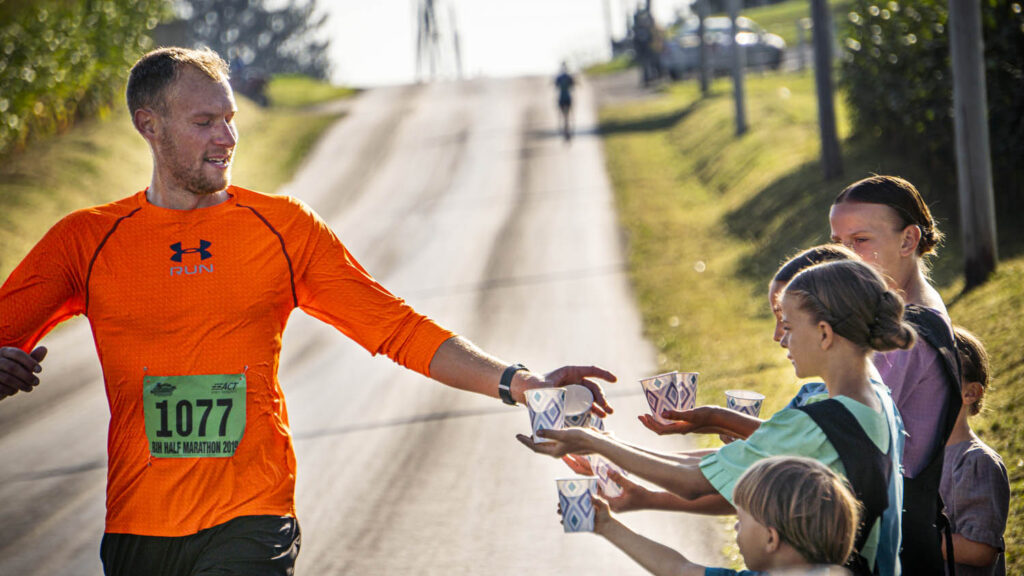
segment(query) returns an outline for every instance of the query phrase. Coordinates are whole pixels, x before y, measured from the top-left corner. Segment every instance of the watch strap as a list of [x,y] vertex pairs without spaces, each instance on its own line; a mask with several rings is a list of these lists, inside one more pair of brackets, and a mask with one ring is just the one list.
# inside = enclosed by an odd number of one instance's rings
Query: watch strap
[[511,383],[514,376],[519,370],[529,370],[523,365],[518,363],[510,366],[505,369],[500,379],[498,389],[500,398],[505,404],[512,405],[518,404],[512,397],[511,392]]

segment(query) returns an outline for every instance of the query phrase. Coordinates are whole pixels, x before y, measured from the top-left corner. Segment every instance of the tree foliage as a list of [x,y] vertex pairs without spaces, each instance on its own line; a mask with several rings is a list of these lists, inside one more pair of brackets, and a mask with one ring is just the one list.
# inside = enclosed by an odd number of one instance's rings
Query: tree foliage
[[[843,54],[841,80],[853,111],[855,130],[859,133],[913,154],[933,167],[954,167],[954,128],[952,75],[948,30],[948,0],[881,1],[855,0],[840,32]],[[1021,161],[1024,156],[1024,16],[1020,0],[981,0],[985,65],[993,172],[997,191],[1014,196],[1017,203],[1024,194]]]
[[128,69],[153,43],[148,34],[167,11],[166,0],[52,0],[22,1],[0,0],[0,155],[22,146],[34,135],[48,134],[68,128],[76,118],[101,112],[121,94]]
[[182,11],[183,18],[187,20],[189,40],[195,45],[204,45],[213,49],[230,61],[242,64],[246,67],[258,69],[264,74],[295,73],[325,80],[329,71],[327,49],[330,42],[317,34],[327,18],[326,14],[317,15],[316,0],[308,0],[298,3],[293,0],[278,8],[270,8],[264,0],[182,0],[178,4]]

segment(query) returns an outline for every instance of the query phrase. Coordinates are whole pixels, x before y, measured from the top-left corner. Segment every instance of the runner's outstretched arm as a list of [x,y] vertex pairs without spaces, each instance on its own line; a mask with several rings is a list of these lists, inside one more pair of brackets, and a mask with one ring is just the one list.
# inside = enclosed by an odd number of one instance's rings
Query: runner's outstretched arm
[[36,375],[42,371],[41,361],[45,358],[47,351],[45,347],[39,346],[29,354],[16,347],[0,347],[0,400],[13,395],[20,391],[31,392],[39,383],[39,379]]
[[[493,397],[498,397],[498,384],[503,373],[509,364],[488,354],[466,339],[456,336],[445,341],[438,349],[430,362],[430,377],[453,388],[474,392]],[[525,391],[534,388],[562,386],[575,383],[581,384],[590,389],[594,397],[594,412],[603,417],[612,412],[600,385],[592,379],[597,378],[613,383],[617,379],[612,373],[595,366],[565,366],[543,375],[526,370],[516,372],[511,383],[511,397],[522,404],[525,400]]]

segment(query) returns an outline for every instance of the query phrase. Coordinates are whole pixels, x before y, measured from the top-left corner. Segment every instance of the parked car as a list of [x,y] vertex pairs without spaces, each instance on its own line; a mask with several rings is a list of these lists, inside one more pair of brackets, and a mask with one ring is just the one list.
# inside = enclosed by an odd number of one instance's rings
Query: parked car
[[[786,47],[785,41],[777,35],[766,32],[755,22],[748,17],[737,17],[738,32],[736,36],[737,44],[743,49],[746,67],[778,69],[781,65]],[[665,41],[661,57],[662,66],[672,78],[677,79],[696,71],[699,66],[699,50],[698,23],[697,19],[690,19],[685,22],[672,37]],[[713,73],[726,72],[732,68],[731,52],[732,36],[730,19],[726,17],[710,17],[705,20],[705,41],[708,49],[709,67]]]

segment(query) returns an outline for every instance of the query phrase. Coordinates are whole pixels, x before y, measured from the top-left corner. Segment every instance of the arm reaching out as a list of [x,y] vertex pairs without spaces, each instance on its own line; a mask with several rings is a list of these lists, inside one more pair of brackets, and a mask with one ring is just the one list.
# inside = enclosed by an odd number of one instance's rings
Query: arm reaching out
[[595,533],[602,536],[655,576],[703,576],[705,567],[692,562],[675,550],[635,533],[620,522],[611,514],[608,504],[599,498],[594,498],[595,518]]
[[682,463],[637,450],[616,440],[612,436],[599,433],[589,429],[574,428],[563,430],[542,430],[537,433],[550,441],[535,444],[529,436],[517,435],[519,441],[536,452],[556,457],[572,454],[600,453],[622,468],[654,483],[677,495],[690,500],[694,500],[707,494],[717,493],[714,488],[703,475],[697,463]]
[[[504,371],[509,365],[481,350],[467,340],[460,337],[453,337],[443,343],[438,349],[430,363],[430,374],[433,379],[452,387],[498,398],[498,384]],[[614,412],[608,404],[601,386],[592,379],[597,378],[610,382],[616,381],[616,377],[608,371],[595,366],[564,366],[542,376],[526,370],[517,371],[511,382],[511,394],[513,399],[522,404],[525,400],[525,391],[535,388],[563,386],[576,383],[588,387],[594,396],[594,413],[602,417]]]
[[759,428],[763,421],[757,418],[717,406],[701,406],[690,410],[682,411],[667,410],[662,413],[662,417],[676,421],[666,424],[660,423],[651,416],[646,414],[639,416],[639,420],[649,429],[660,435],[697,433],[702,434],[721,434],[744,439],[748,437]]

